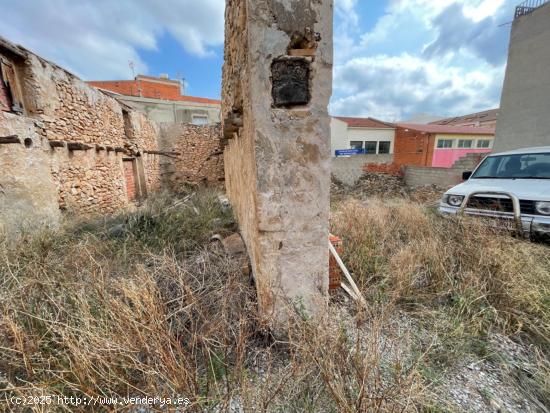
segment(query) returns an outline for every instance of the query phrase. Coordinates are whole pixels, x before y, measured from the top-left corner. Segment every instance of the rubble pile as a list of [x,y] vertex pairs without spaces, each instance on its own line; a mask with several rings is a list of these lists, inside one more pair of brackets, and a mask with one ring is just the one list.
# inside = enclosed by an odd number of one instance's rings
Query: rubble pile
[[339,201],[350,197],[362,200],[374,197],[385,198],[406,198],[419,203],[432,204],[438,201],[445,190],[434,185],[414,188],[408,188],[405,183],[402,177],[383,173],[369,172],[365,172],[354,185],[350,186],[343,183],[333,176],[331,186],[331,196],[333,201]]

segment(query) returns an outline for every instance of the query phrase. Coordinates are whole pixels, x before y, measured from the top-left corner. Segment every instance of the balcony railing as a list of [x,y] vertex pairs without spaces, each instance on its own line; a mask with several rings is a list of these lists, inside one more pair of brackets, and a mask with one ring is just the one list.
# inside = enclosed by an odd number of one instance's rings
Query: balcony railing
[[524,15],[530,14],[531,13],[538,8],[549,2],[550,2],[550,0],[527,0],[522,3],[516,7],[515,15],[515,19],[516,19]]

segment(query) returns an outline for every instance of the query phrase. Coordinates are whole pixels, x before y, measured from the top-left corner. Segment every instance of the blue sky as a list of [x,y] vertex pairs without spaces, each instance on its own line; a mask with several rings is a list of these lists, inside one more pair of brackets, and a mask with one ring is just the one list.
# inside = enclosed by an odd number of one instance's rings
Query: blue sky
[[[409,119],[417,114],[458,115],[498,106],[503,81],[510,25],[517,0],[335,0],[335,39],[334,92],[330,110],[334,115],[371,116],[390,121]],[[173,78],[186,78],[186,94],[215,98],[219,98],[223,57],[224,0],[78,0],[0,0],[3,12],[0,35],[23,45],[66,68],[86,80],[130,79],[133,75],[128,62],[133,62],[136,73],[155,75],[166,73]]]

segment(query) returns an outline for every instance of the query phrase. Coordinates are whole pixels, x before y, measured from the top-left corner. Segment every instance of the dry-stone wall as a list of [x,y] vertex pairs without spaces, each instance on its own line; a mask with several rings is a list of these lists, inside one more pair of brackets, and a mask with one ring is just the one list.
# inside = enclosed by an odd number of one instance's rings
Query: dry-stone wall
[[[21,91],[22,101],[21,109],[9,114],[10,107],[0,113],[0,165],[2,169],[0,176],[0,232],[9,232],[42,223],[54,225],[58,223],[61,211],[71,211],[81,214],[111,213],[130,206],[128,191],[144,196],[150,195],[161,187],[161,159],[169,159],[159,149],[160,127],[143,114],[135,111],[87,84],[60,67],[37,56],[25,49],[0,38],[0,56],[14,66],[17,91]],[[136,188],[131,187],[124,174],[123,161],[134,162]]]
[[223,161],[219,126],[174,125],[165,129],[165,139],[161,137],[161,128],[143,114],[90,86],[62,68],[0,37],[0,58],[14,68],[13,82],[17,82],[17,96],[21,95],[20,104],[17,108],[2,106],[0,113],[0,207],[0,232],[9,232],[26,227],[37,227],[36,223],[58,224],[61,210],[82,214],[112,213],[132,205],[134,193],[138,200],[159,190],[164,182],[175,189],[186,183],[218,183],[223,180]]
[[37,56],[29,54],[26,63],[26,79],[25,86],[27,90],[28,102],[27,111],[38,118],[43,122],[43,135],[47,140],[78,142],[111,146],[123,146],[125,141],[124,124],[121,105],[114,99],[89,86],[84,82],[61,68],[47,62]]
[[163,179],[169,187],[176,191],[180,189],[186,184],[205,184],[216,185],[224,180],[223,150],[221,146],[221,125],[207,126],[202,126],[186,124],[162,124],[162,147],[175,153],[169,157],[161,157]]
[[113,151],[98,151],[94,150],[69,152],[66,148],[54,148],[52,156],[52,174],[58,190],[58,196],[59,208],[63,211],[68,211],[88,214],[97,212],[112,213],[127,206],[127,201],[124,178],[121,173],[122,167],[122,155]]

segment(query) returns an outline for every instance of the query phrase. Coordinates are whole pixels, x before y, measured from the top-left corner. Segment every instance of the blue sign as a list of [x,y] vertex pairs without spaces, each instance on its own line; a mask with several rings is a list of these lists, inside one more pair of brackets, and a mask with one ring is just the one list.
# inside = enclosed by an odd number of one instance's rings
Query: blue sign
[[347,149],[345,150],[336,150],[335,153],[336,156],[346,156],[359,155],[364,153],[364,150],[362,149]]

